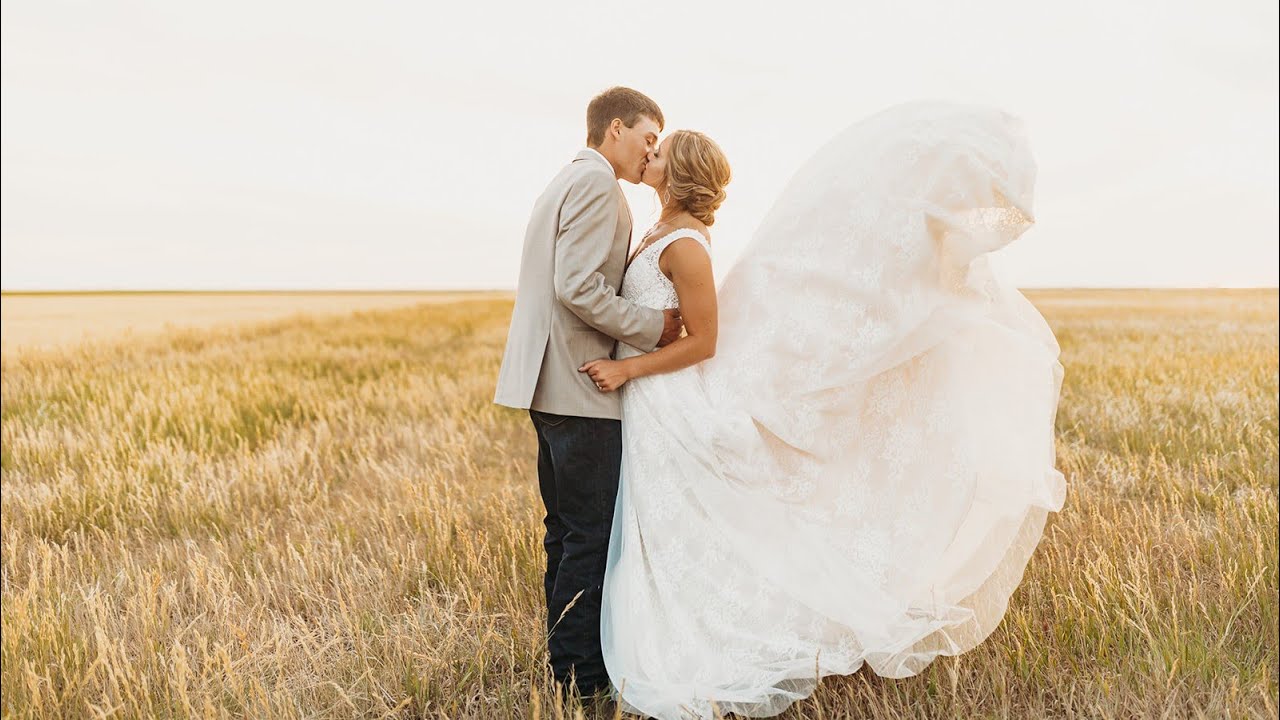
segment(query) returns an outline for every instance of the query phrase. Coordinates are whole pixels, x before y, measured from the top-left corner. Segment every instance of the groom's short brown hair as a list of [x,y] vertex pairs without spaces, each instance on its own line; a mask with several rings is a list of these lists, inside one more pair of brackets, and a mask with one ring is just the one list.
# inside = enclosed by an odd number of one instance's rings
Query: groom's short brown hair
[[615,86],[604,91],[590,101],[587,111],[587,145],[594,147],[600,145],[604,139],[605,133],[614,118],[621,119],[625,126],[629,128],[633,127],[641,115],[647,116],[658,124],[660,130],[665,126],[664,117],[658,105],[651,99],[638,91],[623,86]]

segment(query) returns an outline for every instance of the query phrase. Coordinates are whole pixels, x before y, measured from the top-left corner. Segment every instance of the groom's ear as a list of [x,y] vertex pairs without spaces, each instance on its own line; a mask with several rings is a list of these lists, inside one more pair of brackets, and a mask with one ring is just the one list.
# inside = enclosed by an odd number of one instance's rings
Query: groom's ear
[[620,138],[621,129],[626,125],[621,118],[615,118],[610,122],[606,135],[616,140]]

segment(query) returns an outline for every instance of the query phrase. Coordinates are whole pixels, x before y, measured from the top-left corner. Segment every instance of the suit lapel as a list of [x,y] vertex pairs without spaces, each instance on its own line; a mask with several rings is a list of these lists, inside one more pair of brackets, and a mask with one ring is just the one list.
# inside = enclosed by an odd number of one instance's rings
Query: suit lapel
[[[625,195],[620,185],[617,186],[617,201],[626,213],[627,242],[628,248],[630,247],[633,224],[633,217]],[[575,157],[574,162],[581,161],[596,162],[601,164],[607,168],[612,175],[614,171],[612,167],[602,155],[595,151],[583,148]]]
[[630,237],[633,226],[633,218],[625,195],[620,186],[618,187],[619,200],[626,213],[627,219],[628,241],[630,241]]

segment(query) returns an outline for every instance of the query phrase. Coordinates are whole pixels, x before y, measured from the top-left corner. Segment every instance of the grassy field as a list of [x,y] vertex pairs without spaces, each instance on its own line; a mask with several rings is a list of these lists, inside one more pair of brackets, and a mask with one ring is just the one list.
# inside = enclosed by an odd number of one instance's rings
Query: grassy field
[[4,292],[0,313],[4,329],[0,352],[8,353],[67,345],[87,340],[122,340],[170,329],[242,324],[302,315],[346,314],[355,311],[413,306],[427,303],[454,302],[460,299],[499,299],[511,293],[481,292],[363,292],[299,292],[287,291],[171,292],[90,291],[70,293],[30,292]]
[[[419,718],[574,717],[581,709],[558,700],[543,669],[540,521],[532,434],[526,415],[490,404],[511,305],[506,300],[478,300],[165,332],[123,342],[106,338],[4,354],[2,363],[3,718]],[[1277,293],[1273,291],[1062,291],[1027,293],[1048,317],[1062,344],[1066,378],[1058,417],[1059,465],[1068,478],[1068,501],[1050,523],[1001,627],[984,643],[962,657],[941,659],[916,678],[892,681],[865,673],[825,680],[815,695],[788,710],[787,718],[1088,717],[1274,717],[1277,709],[1278,642],[1277,522]]]

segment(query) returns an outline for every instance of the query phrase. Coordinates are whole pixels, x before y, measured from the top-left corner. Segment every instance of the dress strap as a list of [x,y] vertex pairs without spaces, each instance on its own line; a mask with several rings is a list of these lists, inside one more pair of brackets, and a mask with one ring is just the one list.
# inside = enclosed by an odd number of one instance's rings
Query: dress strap
[[711,254],[709,242],[701,232],[691,228],[679,228],[665,235],[642,248],[627,261],[627,269],[643,256],[647,255],[655,260],[667,246],[679,239],[686,237],[691,237],[701,243],[709,255]]
[[655,253],[655,257],[660,256],[664,249],[677,240],[688,237],[697,240],[709,254],[711,252],[709,243],[703,234],[698,230],[691,228],[679,228],[669,233],[653,243],[653,247],[658,249],[649,248]]

